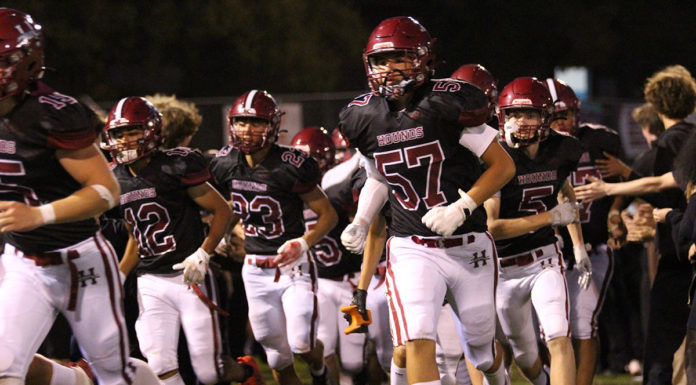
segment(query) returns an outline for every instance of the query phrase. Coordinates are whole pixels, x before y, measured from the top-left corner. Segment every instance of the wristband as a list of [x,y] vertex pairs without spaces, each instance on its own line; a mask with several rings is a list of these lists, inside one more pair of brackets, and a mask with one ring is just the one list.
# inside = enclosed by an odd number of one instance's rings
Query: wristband
[[464,208],[469,210],[469,214],[473,212],[478,206],[478,205],[467,193],[460,189],[459,188],[458,192],[460,196],[460,199],[458,200]]
[[38,207],[39,210],[41,214],[42,218],[44,224],[50,224],[54,223],[56,218],[55,213],[54,207],[49,203],[50,204],[45,204]]
[[116,200],[111,193],[108,188],[103,185],[99,184],[94,184],[89,186],[90,187],[94,189],[99,195],[100,197],[108,203],[108,208],[110,209],[116,206],[117,204]]

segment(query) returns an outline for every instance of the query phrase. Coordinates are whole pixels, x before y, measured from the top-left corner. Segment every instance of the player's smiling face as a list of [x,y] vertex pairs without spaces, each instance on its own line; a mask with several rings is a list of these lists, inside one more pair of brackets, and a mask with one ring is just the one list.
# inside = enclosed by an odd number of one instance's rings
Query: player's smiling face
[[139,140],[143,138],[144,132],[143,128],[130,126],[131,127],[124,127],[113,131],[111,135],[118,145],[119,149],[126,150],[137,149],[139,144]]
[[541,113],[536,109],[522,108],[517,109],[510,109],[505,112],[505,125],[506,129],[510,128],[513,136],[524,143],[533,140],[537,137],[539,129],[542,123]]

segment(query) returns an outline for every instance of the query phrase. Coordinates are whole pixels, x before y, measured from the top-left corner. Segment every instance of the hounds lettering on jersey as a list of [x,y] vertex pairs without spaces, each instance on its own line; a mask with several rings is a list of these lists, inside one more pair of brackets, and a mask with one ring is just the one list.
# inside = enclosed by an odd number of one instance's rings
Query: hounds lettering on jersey
[[551,181],[555,181],[557,178],[557,170],[549,170],[551,171],[546,171],[530,173],[517,176],[517,183],[520,185],[537,183]]
[[[394,195],[405,210],[416,210],[420,203],[422,195],[427,209],[447,202],[440,186],[440,180],[442,168],[442,163],[445,157],[439,141],[431,142],[390,151],[373,153],[377,169],[387,180],[390,185],[399,188],[394,190]],[[404,161],[409,169],[420,167],[427,168],[426,189],[421,193],[417,192],[412,182],[398,172],[389,171],[390,168],[403,168]]]
[[380,135],[377,136],[377,142],[379,147],[385,146],[398,143],[420,139],[424,136],[423,131],[423,126],[418,126],[420,127],[411,128],[391,133]]
[[142,199],[149,199],[157,197],[156,189],[154,187],[152,188],[143,189],[131,191],[120,195],[120,204],[124,205],[130,202]]
[[0,153],[11,154],[15,154],[16,152],[16,141],[0,140]]
[[[579,167],[571,173],[571,182],[573,186],[577,186],[585,184],[587,182],[587,178],[590,176],[594,177],[598,179],[602,179],[602,176],[598,169],[594,166],[585,166]],[[591,216],[591,207],[593,202],[586,202],[582,201],[579,207],[580,223],[586,223],[590,222]],[[589,153],[587,153],[589,157]]]
[[[270,196],[256,195],[250,202],[242,194],[231,192],[232,207],[234,214],[239,215],[244,224],[245,235],[253,237],[262,236],[268,239],[277,238],[285,233],[284,225],[282,219],[282,209],[280,203]],[[249,219],[251,215],[260,215],[264,224],[264,227],[253,225]]]
[[41,204],[38,197],[33,189],[25,186],[9,183],[8,177],[19,176],[25,176],[26,174],[23,162],[18,160],[14,160],[0,159],[0,193],[10,192],[14,192],[24,197],[24,203],[31,206],[37,206]]
[[359,96],[349,103],[347,107],[358,106],[364,106],[368,104],[372,96],[372,94],[371,93],[367,93]]
[[166,208],[155,202],[145,202],[138,207],[137,215],[130,206],[124,209],[124,219],[133,227],[134,236],[139,239],[140,253],[141,258],[161,255],[176,249],[176,241],[173,235],[166,235],[166,230],[170,223],[170,216]]
[[536,214],[547,211],[547,207],[544,203],[542,199],[553,194],[554,190],[553,185],[549,185],[545,186],[542,186],[524,189],[522,193],[522,198],[519,204],[519,212],[528,211]]

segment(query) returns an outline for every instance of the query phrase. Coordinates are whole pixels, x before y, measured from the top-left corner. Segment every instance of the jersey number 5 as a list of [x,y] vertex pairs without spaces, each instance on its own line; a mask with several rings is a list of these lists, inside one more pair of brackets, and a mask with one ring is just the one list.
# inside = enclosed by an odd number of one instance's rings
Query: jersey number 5
[[[409,169],[419,168],[425,172],[425,188],[423,200],[428,209],[446,201],[445,197],[440,188],[440,179],[444,154],[438,140],[423,144],[374,154],[376,166],[380,173],[384,175],[390,185],[399,188],[394,190],[394,194],[403,208],[410,210],[416,210],[420,204],[421,196],[416,190],[413,182],[397,172],[389,172],[387,168],[395,166],[402,169],[404,161]],[[423,171],[417,174],[423,176]],[[418,179],[417,184],[422,187]]]

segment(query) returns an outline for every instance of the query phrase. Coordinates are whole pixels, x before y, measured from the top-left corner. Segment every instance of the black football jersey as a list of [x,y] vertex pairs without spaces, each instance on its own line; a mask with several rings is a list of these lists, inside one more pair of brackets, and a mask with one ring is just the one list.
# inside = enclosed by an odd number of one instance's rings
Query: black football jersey
[[[39,83],[37,88],[9,113],[0,119],[0,200],[22,202],[32,206],[38,206],[70,195],[83,187],[60,164],[55,154],[57,150],[76,150],[93,145],[101,125],[93,112],[87,107],[71,97],[54,91],[43,83]],[[96,221],[92,218],[76,222],[45,225],[31,231],[4,233],[4,241],[27,253],[43,252],[67,247],[94,235],[98,229]]]
[[225,198],[232,201],[233,210],[242,220],[245,233],[245,248],[247,253],[261,255],[275,255],[279,247],[286,241],[302,236],[305,231],[303,216],[304,203],[299,195],[309,192],[317,186],[320,180],[320,173],[317,162],[302,151],[277,145],[273,145],[265,160],[255,167],[249,167],[242,152],[230,146],[225,146],[211,162],[210,169],[218,187]]
[[[516,175],[500,190],[500,206],[499,219],[519,218],[537,214],[549,210],[557,205],[557,195],[571,172],[576,169],[582,153],[582,149],[577,139],[551,131],[549,137],[544,141],[540,143],[539,151],[535,159],[530,159],[524,152],[524,148],[509,148],[506,143],[501,143],[509,153],[516,165]],[[529,233],[508,239],[494,241],[500,258],[521,253],[535,248],[554,243],[556,240],[554,231],[551,226],[546,226]]]
[[[345,175],[341,178],[331,171],[342,171],[335,168],[326,173],[322,180],[333,179],[333,183],[325,191],[331,203],[338,215],[338,223],[333,229],[310,249],[310,253],[317,262],[319,278],[328,278],[339,277],[349,273],[359,272],[362,261],[362,256],[349,252],[340,241],[340,235],[350,222],[348,210],[354,205],[354,191],[359,191],[359,187],[354,186],[352,182],[356,181],[352,175]],[[317,214],[307,207],[304,212],[306,230],[312,229],[318,218]],[[352,173],[364,175],[364,169],[356,169]]]
[[[458,142],[463,131],[482,124],[487,120],[486,98],[482,91],[470,84],[449,79],[430,81],[417,89],[410,104],[402,111],[391,111],[386,98],[369,94],[361,95],[348,104],[340,114],[339,128],[349,142],[374,163],[377,169],[386,179],[390,186],[389,198],[392,208],[391,234],[398,236],[438,236],[421,222],[421,218],[433,207],[454,202],[459,199],[458,189],[468,190],[481,175],[482,169],[478,157]],[[473,231],[486,231],[486,218],[484,209],[480,206],[454,234],[461,234]]]
[[148,164],[139,175],[133,176],[126,165],[116,165],[113,169],[121,187],[120,210],[123,217],[133,230],[132,234],[138,245],[140,261],[136,271],[138,275],[147,274],[173,275],[181,272],[172,270],[172,265],[181,262],[199,248],[205,237],[205,228],[200,216],[200,208],[187,193],[187,188],[207,182],[210,176],[206,161],[200,152],[183,147],[156,152],[152,155]]
[[[596,159],[605,159],[603,151],[621,158],[622,153],[620,139],[617,132],[604,126],[589,123],[580,125],[577,135],[583,150],[577,169],[570,174],[570,182],[574,187],[588,183],[587,177],[592,176],[603,180],[601,174],[595,165]],[[580,219],[584,241],[594,246],[606,243],[608,235],[607,230],[607,217],[614,197],[606,197],[589,203],[582,202],[579,208]],[[560,231],[564,238],[565,249],[573,248],[566,228],[561,226]],[[605,179],[608,182],[619,182],[617,177]]]

